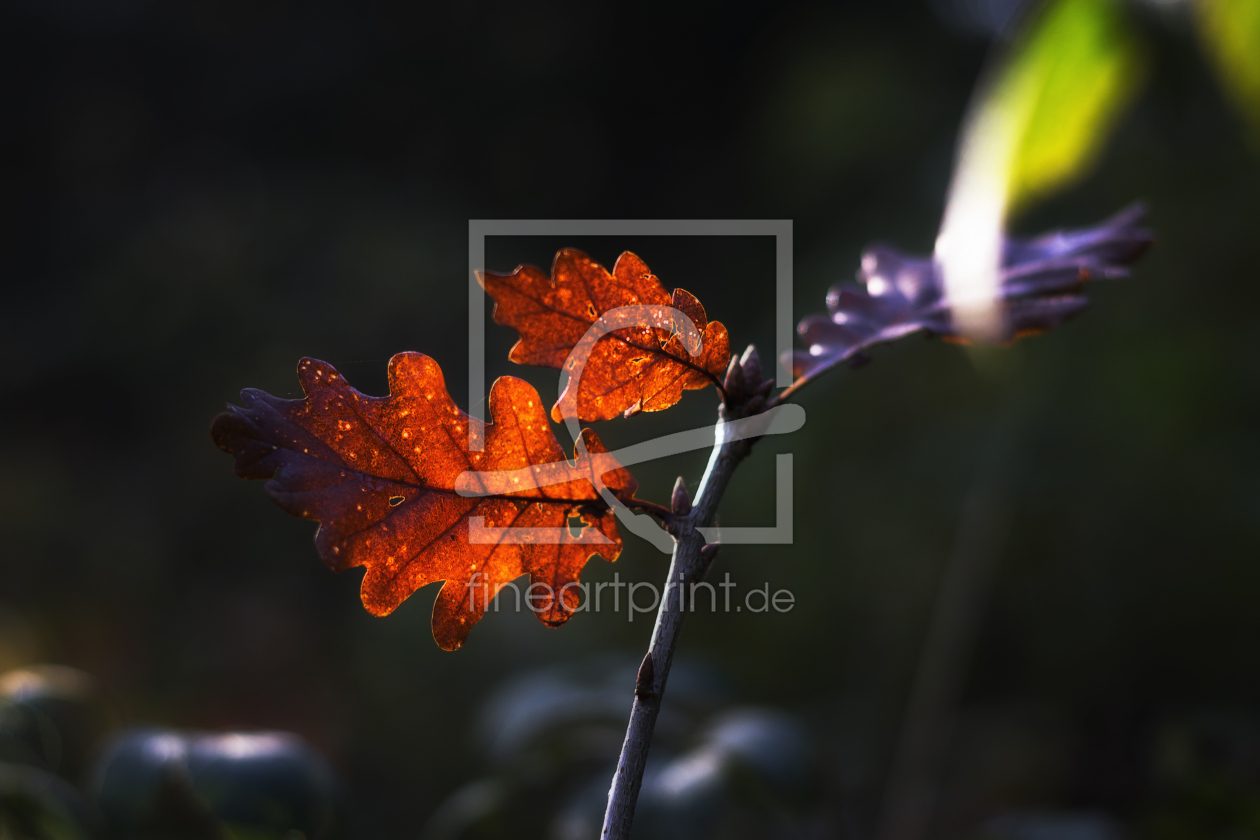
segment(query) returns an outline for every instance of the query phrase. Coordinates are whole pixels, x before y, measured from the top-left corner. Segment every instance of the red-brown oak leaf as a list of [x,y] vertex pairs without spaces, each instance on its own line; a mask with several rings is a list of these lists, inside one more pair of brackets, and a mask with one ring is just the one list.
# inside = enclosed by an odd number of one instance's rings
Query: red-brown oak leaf
[[[446,390],[443,375],[436,361],[419,353],[401,353],[389,360],[389,397],[370,397],[355,390],[329,364],[305,357],[297,371],[306,398],[288,401],[251,388],[242,392],[243,407],[232,406],[213,421],[214,443],[235,457],[235,472],[243,478],[268,480],[265,488],[274,501],[290,514],[320,521],[315,540],[319,556],[335,570],[366,566],[360,596],[370,613],[386,616],[421,586],[445,580],[433,607],[432,626],[436,642],[447,651],[460,647],[499,589],[524,573],[532,577],[526,600],[544,624],[557,627],[581,604],[576,585],[583,566],[596,553],[615,561],[622,545],[613,514],[593,486],[593,461],[598,461],[604,485],[619,498],[632,499],[637,482],[609,456],[568,460],[551,430],[540,397],[530,384],[510,376],[497,379],[488,395],[492,422],[483,425],[458,409]],[[560,529],[564,537],[553,543],[529,530],[514,543],[507,529]],[[464,486],[493,487],[495,496],[461,496],[455,489],[462,473]],[[606,452],[592,431],[583,430],[583,443],[591,456]],[[469,423],[478,424],[484,449],[470,452]],[[576,534],[569,527],[569,516],[579,516],[585,526]],[[515,471],[485,477],[499,481],[478,482],[481,471]],[[567,481],[547,483],[558,474]]]
[[495,300],[494,321],[517,330],[520,338],[509,354],[515,363],[565,369],[570,355],[591,327],[612,309],[629,306],[672,307],[689,317],[699,334],[699,354],[693,356],[677,331],[647,325],[614,330],[594,343],[580,376],[572,377],[550,413],[556,422],[575,415],[581,421],[602,420],[638,412],[665,410],[679,401],[683,392],[719,382],[730,359],[729,336],[721,322],[708,322],[703,305],[683,288],[669,293],[641,259],[628,251],[619,256],[611,273],[582,252],[566,248],[555,255],[550,278],[534,266],[520,266],[512,274],[478,273],[482,285]]

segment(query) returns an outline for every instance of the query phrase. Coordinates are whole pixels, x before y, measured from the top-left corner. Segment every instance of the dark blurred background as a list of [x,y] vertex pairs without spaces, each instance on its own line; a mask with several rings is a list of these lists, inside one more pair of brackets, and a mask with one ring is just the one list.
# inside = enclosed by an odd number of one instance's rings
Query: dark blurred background
[[[796,317],[821,309],[829,285],[854,274],[862,246],[875,239],[927,253],[939,224],[959,123],[1002,18],[983,4],[895,0],[881,3],[459,4],[14,0],[0,22],[4,223],[0,227],[0,547],[0,670],[53,661],[93,675],[117,722],[202,730],[287,729],[325,753],[343,781],[353,837],[414,837],[454,792],[493,770],[478,737],[479,708],[507,678],[607,655],[637,662],[651,631],[650,617],[586,613],[551,631],[526,614],[490,614],[456,654],[439,651],[428,631],[432,587],[383,620],[358,603],[359,573],[328,573],[310,543],[315,525],[285,516],[211,444],[209,421],[245,385],[297,396],[296,359],[327,359],[367,393],[383,393],[390,355],[420,349],[441,362],[456,401],[466,406],[467,221],[471,218],[784,218],[794,220]],[[927,835],[953,838],[1012,815],[1074,815],[1148,836],[1253,836],[1260,831],[1260,515],[1260,239],[1260,156],[1201,53],[1184,4],[1149,2],[1128,9],[1149,54],[1147,83],[1089,178],[1017,220],[1021,232],[1093,223],[1137,198],[1148,203],[1158,243],[1129,281],[1092,287],[1090,310],[1063,330],[996,351],[911,340],[877,350],[872,366],[836,373],[801,394],[809,422],[796,436],[764,442],[736,478],[720,514],[727,524],[771,525],[774,451],[795,451],[795,543],[724,549],[712,573],[796,593],[790,614],[696,614],[684,632],[681,659],[729,705],[755,705],[792,715],[814,746],[808,795],[795,813],[816,837],[882,835],[909,703],[931,628],[945,626],[941,699],[926,704],[932,758],[909,760],[935,791]],[[669,286],[685,286],[731,329],[733,346],[753,341],[772,356],[773,244],[766,240],[672,239],[561,241],[502,238],[488,243],[488,269],[548,263],[558,245],[578,245],[606,264],[633,248]],[[598,425],[618,445],[710,421],[713,393],[693,392],[669,413]],[[592,560],[587,579],[663,580],[667,557],[631,537],[617,566]],[[665,502],[675,475],[699,479],[706,453],[636,468],[646,497]],[[491,324],[487,377],[523,373],[505,360],[513,335]],[[563,836],[545,813],[512,823],[502,836]],[[952,567],[965,579],[951,614],[938,597]],[[526,371],[529,379],[554,394],[554,372]]]

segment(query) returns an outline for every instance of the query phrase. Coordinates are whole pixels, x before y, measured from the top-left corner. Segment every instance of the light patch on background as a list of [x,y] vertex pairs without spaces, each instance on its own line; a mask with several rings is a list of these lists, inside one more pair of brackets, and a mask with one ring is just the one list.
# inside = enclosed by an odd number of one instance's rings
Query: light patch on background
[[976,340],[995,340],[1001,337],[1003,326],[998,296],[1006,204],[1016,128],[1013,117],[1006,109],[988,108],[982,110],[969,125],[961,146],[941,228],[935,246],[935,254],[955,323],[961,333]]

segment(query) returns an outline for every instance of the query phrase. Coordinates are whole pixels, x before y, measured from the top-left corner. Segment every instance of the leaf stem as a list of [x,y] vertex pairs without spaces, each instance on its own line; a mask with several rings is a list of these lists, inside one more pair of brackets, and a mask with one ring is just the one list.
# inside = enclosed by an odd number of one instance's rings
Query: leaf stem
[[667,580],[644,664],[641,668],[625,739],[612,782],[601,836],[602,840],[626,840],[629,834],[652,736],[677,642],[685,615],[683,596],[686,587],[703,578],[709,561],[701,554],[706,541],[697,528],[712,525],[720,501],[737,466],[750,452],[753,440],[724,441],[720,432],[726,413],[724,407],[719,410],[718,437],[689,514],[672,517],[670,528],[675,544]]
[[808,373],[796,378],[789,386],[768,401],[766,405],[766,409],[785,403],[794,396],[801,389],[812,382],[817,380],[821,375],[838,367],[843,363],[852,361],[852,356],[844,356],[831,361],[816,368]]
[[657,503],[641,499],[634,498],[629,500],[623,500],[623,504],[628,508],[640,509],[656,516],[666,523],[670,523],[676,519],[676,515],[668,508]]

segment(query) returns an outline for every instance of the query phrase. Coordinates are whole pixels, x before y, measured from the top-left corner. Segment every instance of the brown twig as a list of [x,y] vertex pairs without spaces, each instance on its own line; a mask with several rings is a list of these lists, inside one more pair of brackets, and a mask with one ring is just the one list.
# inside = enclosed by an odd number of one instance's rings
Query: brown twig
[[[697,529],[712,525],[720,501],[737,466],[750,453],[752,440],[724,441],[719,440],[715,445],[689,514],[673,517],[671,530],[675,544],[669,571],[647,655],[640,670],[626,735],[611,787],[601,837],[605,840],[624,840],[628,838],[653,731],[685,613],[683,598],[686,587],[702,578],[715,551],[706,549],[706,540]],[[725,420],[724,406],[718,416]]]

